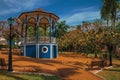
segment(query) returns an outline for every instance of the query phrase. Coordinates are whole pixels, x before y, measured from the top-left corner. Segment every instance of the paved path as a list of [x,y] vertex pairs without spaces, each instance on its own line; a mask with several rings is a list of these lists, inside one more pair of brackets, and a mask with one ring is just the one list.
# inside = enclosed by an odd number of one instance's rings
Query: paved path
[[[46,73],[60,76],[63,80],[104,80],[100,78],[93,74],[88,71],[85,70],[86,66],[86,63],[91,61],[91,59],[89,58],[84,58],[79,55],[59,55],[59,58],[50,60],[48,59],[37,59],[26,57],[18,56],[14,55],[13,58],[13,68],[15,71],[28,72],[35,72]],[[7,54],[0,54],[0,57],[2,57],[6,59],[6,62],[8,58],[6,57],[8,57]]]

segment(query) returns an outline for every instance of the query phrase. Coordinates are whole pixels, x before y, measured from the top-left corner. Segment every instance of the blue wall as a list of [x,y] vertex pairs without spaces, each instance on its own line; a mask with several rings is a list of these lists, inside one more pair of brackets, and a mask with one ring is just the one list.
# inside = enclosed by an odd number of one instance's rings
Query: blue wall
[[35,58],[36,56],[36,45],[26,45],[26,56],[32,57]]
[[[28,45],[21,46],[21,55],[24,56],[24,55],[29,57],[36,58],[57,58],[58,56],[58,49],[57,44],[26,44]],[[46,52],[44,52],[42,51],[43,47],[47,47],[48,51]]]
[[[47,45],[44,44],[43,45],[39,45],[39,58],[50,58],[50,45],[45,44]],[[42,50],[42,48],[45,46],[49,49],[48,50],[45,54]]]
[[57,51],[57,47],[58,46],[54,45],[52,47],[53,51],[52,49],[53,57],[53,58],[57,58],[57,53],[58,55]]

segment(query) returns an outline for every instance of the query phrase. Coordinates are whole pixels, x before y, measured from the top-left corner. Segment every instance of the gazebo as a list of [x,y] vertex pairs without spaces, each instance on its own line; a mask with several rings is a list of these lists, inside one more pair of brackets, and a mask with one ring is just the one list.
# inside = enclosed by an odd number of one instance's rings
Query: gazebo
[[23,37],[21,44],[21,48],[20,46],[21,51],[21,55],[23,56],[27,56],[35,58],[48,58],[52,59],[53,58],[57,58],[58,56],[58,47],[56,41],[56,37],[55,39],[52,35],[52,33],[55,29],[55,25],[59,18],[58,16],[57,16],[53,13],[47,12],[41,9],[37,9],[37,10],[29,12],[25,12],[21,13],[19,17],[18,17],[22,24],[21,31],[21,33]]

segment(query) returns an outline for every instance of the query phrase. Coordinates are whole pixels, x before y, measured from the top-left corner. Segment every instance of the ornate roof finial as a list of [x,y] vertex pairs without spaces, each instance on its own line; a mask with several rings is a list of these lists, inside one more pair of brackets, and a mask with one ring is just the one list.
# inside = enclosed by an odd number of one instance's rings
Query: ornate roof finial
[[39,11],[46,12],[40,8],[39,8],[34,11]]

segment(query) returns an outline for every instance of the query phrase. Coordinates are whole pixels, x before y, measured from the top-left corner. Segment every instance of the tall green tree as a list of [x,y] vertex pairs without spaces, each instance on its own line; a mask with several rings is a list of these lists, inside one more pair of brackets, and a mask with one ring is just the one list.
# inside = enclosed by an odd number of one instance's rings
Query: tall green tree
[[[19,43],[21,38],[20,35],[20,31],[17,24],[15,22],[12,26],[12,31],[11,35],[12,39],[13,40],[18,43],[18,41]],[[10,30],[9,27],[7,27],[5,26],[7,23],[4,25],[4,27],[2,31],[2,36],[8,41],[10,40],[10,36],[9,38],[10,35],[9,32],[10,34]]]
[[109,65],[112,66],[112,54],[116,54],[115,53],[114,49],[116,49],[116,46],[119,45],[120,39],[120,34],[112,29],[113,28],[106,28],[108,29],[103,29],[105,30],[103,36],[102,40],[103,38],[103,43],[107,46],[109,54]]
[[66,45],[64,43],[63,45],[62,39],[63,41],[62,36],[64,36],[68,31],[69,25],[66,24],[66,21],[59,21],[61,22],[57,22],[57,25],[56,23],[55,28],[53,32],[52,31],[52,36],[57,38],[58,45],[60,49],[61,53],[62,51],[62,46]]
[[107,21],[107,26],[108,24],[109,19],[111,22],[111,26],[114,27],[115,27],[115,25],[117,17],[117,13],[119,9],[119,0],[102,0],[103,4],[102,8],[101,9],[101,18],[102,18]]
[[[112,52],[114,52],[115,54],[116,47],[118,43],[117,39],[115,39],[115,35],[112,35],[116,32],[114,32],[116,29],[116,22],[118,15],[119,10],[120,12],[120,5],[119,0],[102,0],[103,4],[103,5],[101,9],[101,18],[104,18],[102,19],[107,20],[107,27],[109,23],[110,24],[109,22],[108,24],[108,21],[112,21],[111,22],[111,25],[113,29],[107,29],[106,27],[105,31],[106,29],[105,33],[107,34],[104,35],[104,39],[105,41],[103,42],[106,42],[106,46],[108,47],[109,56],[110,66],[112,65]],[[111,33],[112,32],[114,33]]]
[[58,21],[55,27],[55,29],[52,34],[52,35],[57,38],[61,38],[61,36],[62,36],[68,32],[69,25],[66,24],[66,21],[60,21],[59,23]]

